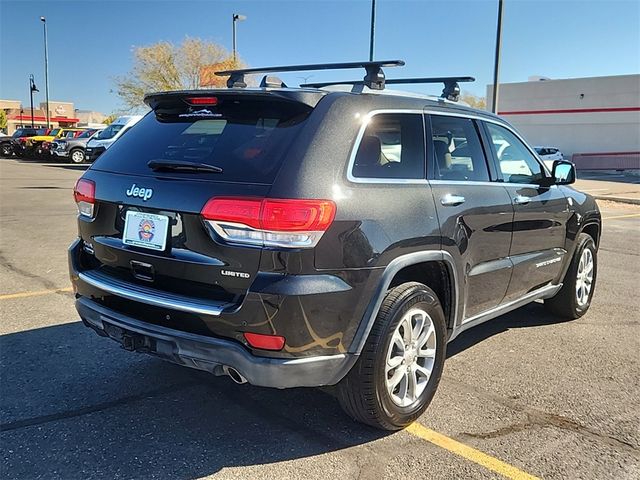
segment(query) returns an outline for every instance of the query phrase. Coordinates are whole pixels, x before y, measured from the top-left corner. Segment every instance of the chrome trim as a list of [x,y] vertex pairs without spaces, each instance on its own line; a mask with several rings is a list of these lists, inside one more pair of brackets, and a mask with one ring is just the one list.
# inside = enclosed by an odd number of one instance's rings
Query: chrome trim
[[103,273],[90,270],[78,273],[79,279],[94,287],[114,295],[131,300],[155,306],[197,314],[219,316],[228,304],[217,302],[209,302],[205,300],[196,300],[192,298],[177,294],[161,291],[127,282],[113,278]]
[[461,333],[466,330],[482,323],[521,307],[536,300],[553,297],[562,287],[562,283],[555,285],[548,285],[527,294],[519,298],[502,305],[499,305],[484,312],[463,320],[462,324],[457,327],[455,327],[449,341],[451,341]]
[[[509,182],[444,181],[440,180],[412,179],[394,179],[354,177],[352,171],[355,161],[355,157],[361,141],[367,126],[372,117],[379,114],[392,113],[423,114],[423,127],[424,125],[424,115],[439,115],[466,118],[493,123],[507,129],[520,140],[534,157],[549,177],[550,173],[544,162],[540,160],[536,152],[514,128],[504,120],[487,116],[478,115],[471,113],[453,112],[431,109],[427,106],[421,110],[417,109],[375,109],[370,111],[365,115],[361,117],[364,121],[359,130],[350,154],[347,169],[347,180],[353,183],[370,184],[406,184],[423,185],[432,182],[453,182],[457,184],[508,185],[517,185],[523,187],[531,186],[539,189],[542,186],[535,184],[524,184]],[[425,147],[429,144],[427,141]]]

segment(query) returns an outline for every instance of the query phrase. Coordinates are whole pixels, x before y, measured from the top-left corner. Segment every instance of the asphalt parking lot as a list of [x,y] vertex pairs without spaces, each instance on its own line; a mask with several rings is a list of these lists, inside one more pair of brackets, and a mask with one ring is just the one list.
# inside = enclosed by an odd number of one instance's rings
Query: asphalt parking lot
[[115,343],[99,337],[79,323],[67,277],[66,248],[76,233],[72,186],[84,167],[0,159],[0,379],[0,438],[3,478],[50,478],[73,479],[106,478],[289,478],[293,479],[360,478],[529,478],[640,479],[640,313],[638,296],[640,275],[640,206],[601,202],[604,228],[599,256],[599,276],[592,308],[586,316],[574,322],[560,322],[548,315],[540,304],[533,304],[464,333],[450,345],[443,378],[431,408],[407,431],[389,434],[358,425],[344,415],[329,391],[312,389],[274,390],[235,385],[231,380],[181,368],[142,355],[125,352]]

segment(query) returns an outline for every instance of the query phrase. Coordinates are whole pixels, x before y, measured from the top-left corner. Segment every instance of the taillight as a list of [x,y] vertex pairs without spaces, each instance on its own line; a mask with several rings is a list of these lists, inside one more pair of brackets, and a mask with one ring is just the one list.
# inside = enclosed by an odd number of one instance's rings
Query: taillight
[[227,241],[277,247],[306,248],[315,246],[333,221],[336,211],[335,202],[328,200],[240,198],[228,197],[218,197],[210,199],[202,210],[201,214],[207,224],[219,235]]
[[273,335],[259,334],[255,333],[245,332],[244,335],[245,338],[251,347],[260,349],[277,351],[282,350],[285,344],[285,337],[281,336]]
[[77,182],[74,188],[74,197],[78,210],[79,214],[93,219],[95,200],[95,182],[87,179],[80,178]]

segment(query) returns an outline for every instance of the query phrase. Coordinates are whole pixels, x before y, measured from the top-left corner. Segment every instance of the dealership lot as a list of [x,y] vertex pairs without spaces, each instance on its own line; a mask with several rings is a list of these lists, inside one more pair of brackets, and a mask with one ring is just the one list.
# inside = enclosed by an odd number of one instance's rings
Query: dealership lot
[[66,248],[75,235],[75,208],[70,191],[84,167],[0,160],[0,322],[2,476],[12,478],[198,478],[216,475],[220,478],[452,478],[499,478],[503,473],[515,478],[638,478],[640,474],[640,359],[639,314],[637,293],[640,264],[640,206],[601,202],[604,223],[597,290],[590,312],[575,322],[558,322],[536,303],[464,333],[450,345],[442,381],[432,406],[414,427],[394,435],[370,429],[347,419],[328,390],[300,389],[281,391],[236,385],[229,379],[177,367],[146,356],[125,352],[115,343],[99,337],[79,323],[67,277]]

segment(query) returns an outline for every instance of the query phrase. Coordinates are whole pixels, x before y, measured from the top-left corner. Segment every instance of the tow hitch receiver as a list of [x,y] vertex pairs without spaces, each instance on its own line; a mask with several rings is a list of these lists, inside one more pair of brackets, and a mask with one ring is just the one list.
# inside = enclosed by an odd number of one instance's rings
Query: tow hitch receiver
[[128,351],[147,352],[154,351],[151,339],[143,335],[132,332],[109,324],[105,324],[105,332],[113,339],[121,343],[122,348]]

